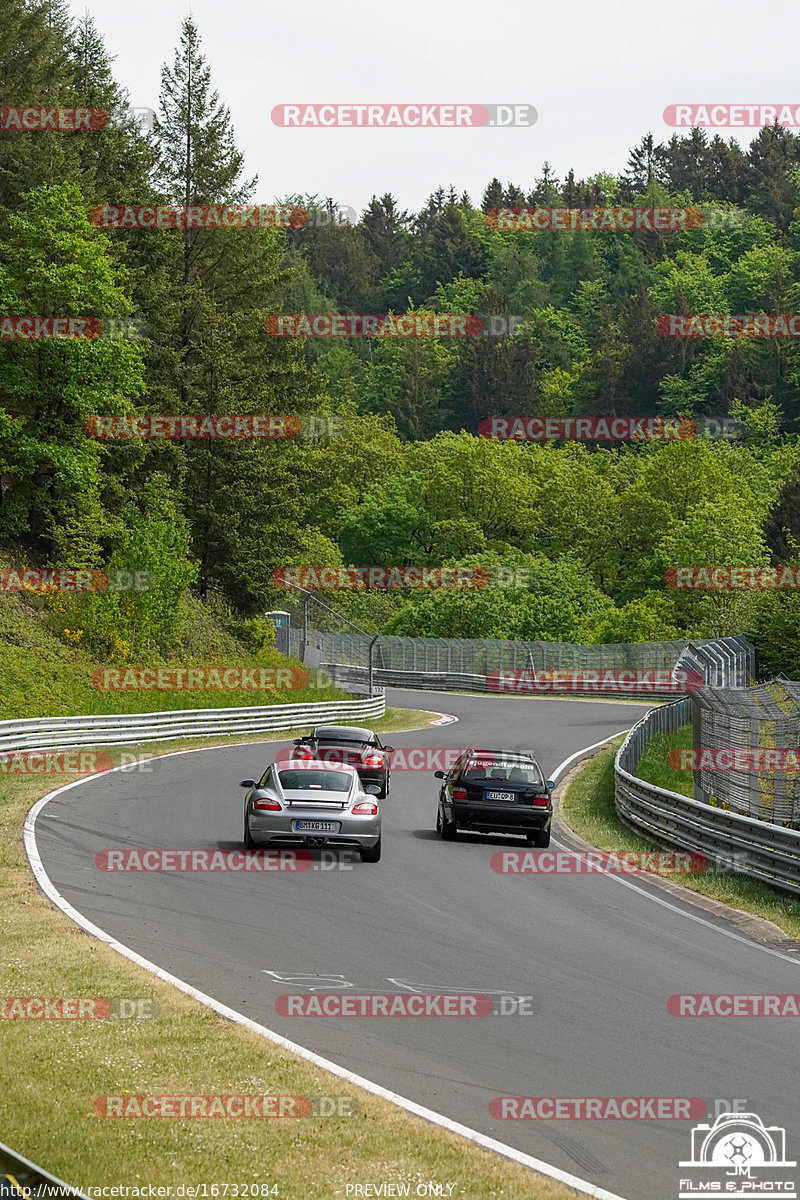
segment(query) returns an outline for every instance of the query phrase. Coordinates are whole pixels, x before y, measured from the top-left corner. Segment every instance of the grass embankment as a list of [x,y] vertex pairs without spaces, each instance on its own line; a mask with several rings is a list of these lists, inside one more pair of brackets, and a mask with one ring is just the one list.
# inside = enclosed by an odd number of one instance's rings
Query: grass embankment
[[[0,595],[0,720],[53,716],[92,715],[310,702],[347,698],[346,693],[330,686],[242,688],[227,690],[216,687],[172,690],[140,687],[97,688],[91,678],[98,668],[117,670],[122,678],[128,669],[194,669],[223,671],[231,668],[256,669],[255,682],[259,681],[258,668],[301,670],[300,663],[285,658],[269,646],[252,649],[226,628],[224,623],[198,600],[185,599],[180,643],[173,648],[133,660],[100,660],[55,632],[55,617],[34,598]],[[311,671],[309,684],[318,682]],[[302,682],[296,676],[290,682]]]
[[[652,849],[653,844],[632,831],[618,819],[614,803],[614,757],[622,740],[620,736],[608,749],[601,751],[588,761],[573,778],[561,800],[560,812],[565,823],[587,842],[601,850],[620,851]],[[800,904],[789,896],[758,881],[731,874],[675,874],[663,872],[664,878],[693,892],[707,896],[744,912],[772,921],[791,938],[800,938]],[[648,744],[640,760],[637,773],[639,777],[658,786],[692,796],[692,773],[673,770],[667,760],[670,749],[691,747],[691,727],[687,724],[678,733],[657,735]]]
[[[575,1192],[464,1141],[330,1075],[251,1032],[224,1020],[82,932],[44,898],[33,881],[22,846],[23,816],[44,788],[34,778],[4,778],[0,796],[0,993],[5,996],[153,997],[159,1006],[156,1019],[91,1021],[0,1020],[5,1072],[0,1097],[0,1140],[76,1187],[160,1185],[201,1184],[240,1185],[277,1184],[279,1197],[300,1200],[345,1196],[345,1184],[409,1184],[412,1197],[419,1182],[442,1184],[443,1194],[480,1200],[574,1200]],[[248,1094],[356,1097],[357,1116],[308,1120],[210,1119],[103,1119],[93,1113],[96,1096],[130,1094]],[[419,711],[391,710],[375,727],[382,732],[424,727],[431,719]],[[199,739],[170,743],[166,752],[241,741],[242,735],[223,739]],[[137,754],[165,752],[164,743],[136,747]],[[284,741],[301,730],[278,734]]]

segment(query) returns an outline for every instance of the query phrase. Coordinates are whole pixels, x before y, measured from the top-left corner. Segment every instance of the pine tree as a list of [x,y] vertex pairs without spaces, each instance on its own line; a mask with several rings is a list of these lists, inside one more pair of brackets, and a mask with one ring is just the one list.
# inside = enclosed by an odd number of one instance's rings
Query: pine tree
[[485,190],[481,202],[481,209],[485,213],[498,208],[503,205],[503,188],[500,181],[495,176]]
[[[154,331],[152,401],[161,412],[299,415],[318,405],[318,386],[303,366],[301,345],[267,335],[263,322],[278,307],[289,276],[282,265],[287,248],[286,233],[272,230],[215,228],[147,233],[150,238],[162,238],[158,274],[151,298]],[[202,595],[215,588],[245,611],[264,609],[273,568],[282,563],[299,536],[297,486],[280,444],[242,439],[217,442],[213,439],[159,452],[182,485],[195,556],[200,564],[198,584]],[[199,34],[192,20],[186,19],[172,69],[165,66],[155,136],[158,152],[156,179],[168,200],[180,205],[241,204],[252,198],[256,181],[242,179],[244,160],[235,143],[228,109],[211,86],[211,73],[201,52]],[[360,237],[360,231],[346,224],[330,226],[335,235]]]
[[571,167],[564,182],[563,195],[563,199],[565,206],[572,208],[577,206],[579,197],[579,193],[574,174],[574,171]]
[[551,164],[546,160],[542,167],[542,175],[536,181],[533,193],[534,203],[549,206],[559,203],[559,180],[554,176]]
[[781,126],[763,127],[751,144],[747,157],[749,168],[747,181],[748,207],[776,225],[782,232],[787,230],[795,208],[800,201],[797,165],[800,160],[800,139]]
[[514,184],[509,182],[503,194],[503,198],[502,202],[504,206],[513,208],[525,206],[526,201],[524,192],[521,188]]
[[[4,106],[17,107],[34,103],[38,105],[73,105],[68,44],[70,33],[70,20],[64,0],[45,0],[29,3],[24,0],[5,0],[0,30],[0,76]],[[0,132],[0,210],[20,207],[24,193],[57,179],[62,181],[77,174],[75,142],[86,134],[47,130],[31,135],[8,132]]]
[[379,263],[381,276],[387,275],[397,267],[405,254],[408,235],[408,213],[399,211],[395,197],[386,192],[379,200],[373,196],[362,216],[361,223],[367,245]]
[[[235,145],[229,110],[220,100],[218,92],[211,90],[210,70],[200,50],[200,38],[193,19],[185,18],[182,28],[180,47],[176,52],[172,68],[163,66],[159,114],[154,125],[158,156],[156,181],[171,203],[186,206],[213,203],[243,204],[253,196],[258,177],[245,181],[241,179],[245,159]],[[196,257],[193,253],[194,231],[187,228],[184,232],[184,256],[183,285],[187,288],[192,282]]]
[[112,61],[92,19],[87,13],[76,25],[70,36],[69,55],[73,91],[76,103],[84,107],[101,109],[109,115],[109,123],[101,130],[77,142],[80,158],[80,176],[85,193],[99,203],[145,203],[154,197],[149,177],[154,164],[155,154],[145,134],[133,116],[128,111],[128,95],[115,81],[112,71]]
[[650,132],[630,152],[626,171],[622,178],[630,194],[644,194],[651,183],[658,178],[658,157],[653,136]]

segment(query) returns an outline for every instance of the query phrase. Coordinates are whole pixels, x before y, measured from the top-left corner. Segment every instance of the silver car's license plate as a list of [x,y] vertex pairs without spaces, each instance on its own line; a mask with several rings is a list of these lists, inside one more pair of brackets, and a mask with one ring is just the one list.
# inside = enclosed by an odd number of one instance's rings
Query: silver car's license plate
[[294,831],[311,832],[318,832],[335,833],[339,831],[340,823],[335,821],[315,820],[302,820],[298,819],[293,822]]
[[486,794],[488,800],[509,801],[515,801],[515,794],[507,792],[496,792],[490,791]]

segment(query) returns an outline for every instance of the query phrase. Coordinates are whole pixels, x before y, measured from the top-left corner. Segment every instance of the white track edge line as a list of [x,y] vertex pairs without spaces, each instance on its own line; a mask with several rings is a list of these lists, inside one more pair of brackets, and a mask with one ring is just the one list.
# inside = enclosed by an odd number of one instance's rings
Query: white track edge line
[[[613,872],[608,870],[600,870],[596,873],[606,876],[611,881],[634,891],[657,904],[683,916],[687,919],[711,929],[724,936],[779,958],[797,967],[798,960],[767,945],[700,916],[663,898],[650,888],[643,888]],[[619,736],[615,734],[608,738],[572,755],[557,766],[551,778],[557,776],[570,762],[593,749],[597,748]],[[556,838],[555,845],[561,849],[574,855],[580,855],[582,852],[560,842]],[[691,907],[691,897],[694,893],[689,892],[685,903]]]
[[[111,949],[228,1019],[277,1044],[304,1059],[408,1112],[497,1154],[597,1200],[626,1200],[620,1196],[470,1128],[360,1076],[267,1028],[197,989],[192,985],[169,973],[117,940],[87,919],[61,895],[47,874],[38,851],[35,833],[36,818],[48,802],[86,781],[77,780],[40,798],[27,813],[24,825],[24,848],[37,883],[49,900],[70,919],[87,933],[108,945]],[[211,747],[177,753],[195,753]],[[112,771],[125,769],[117,766]]]

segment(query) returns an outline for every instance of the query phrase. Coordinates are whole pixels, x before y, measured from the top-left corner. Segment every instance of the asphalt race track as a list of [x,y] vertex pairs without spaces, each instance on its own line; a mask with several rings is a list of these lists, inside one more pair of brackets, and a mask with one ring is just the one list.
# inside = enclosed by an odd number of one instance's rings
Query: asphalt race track
[[[714,1100],[742,1100],[769,1125],[787,1126],[787,1159],[800,1158],[797,1126],[797,1026],[787,1018],[673,1018],[666,1001],[674,993],[800,993],[800,970],[791,957],[761,948],[689,904],[677,903],[652,885],[600,875],[503,876],[490,870],[489,859],[501,847],[525,848],[522,839],[461,835],[457,843],[441,843],[433,831],[438,781],[418,771],[395,772],[385,808],[382,863],[296,873],[107,873],[95,867],[96,852],[109,848],[241,848],[243,793],[237,782],[260,773],[278,745],[255,744],[183,754],[152,763],[152,772],[116,772],[74,788],[45,806],[36,823],[37,845],[51,882],[78,911],[132,949],[236,1010],[379,1084],[630,1200],[676,1200],[680,1160],[689,1159],[691,1120],[495,1120],[488,1110],[493,1097],[702,1097],[714,1119]],[[534,750],[547,773],[577,750],[632,725],[648,706],[579,700],[509,698],[389,691],[390,705],[436,709],[459,716],[457,724],[389,736],[395,747],[478,746]],[[306,1018],[277,1016],[274,1001],[285,992],[341,991],[347,983],[351,992],[431,991],[505,992],[532,997],[533,1014],[471,1018]],[[208,1079],[208,1092],[225,1092],[225,1079]]]

